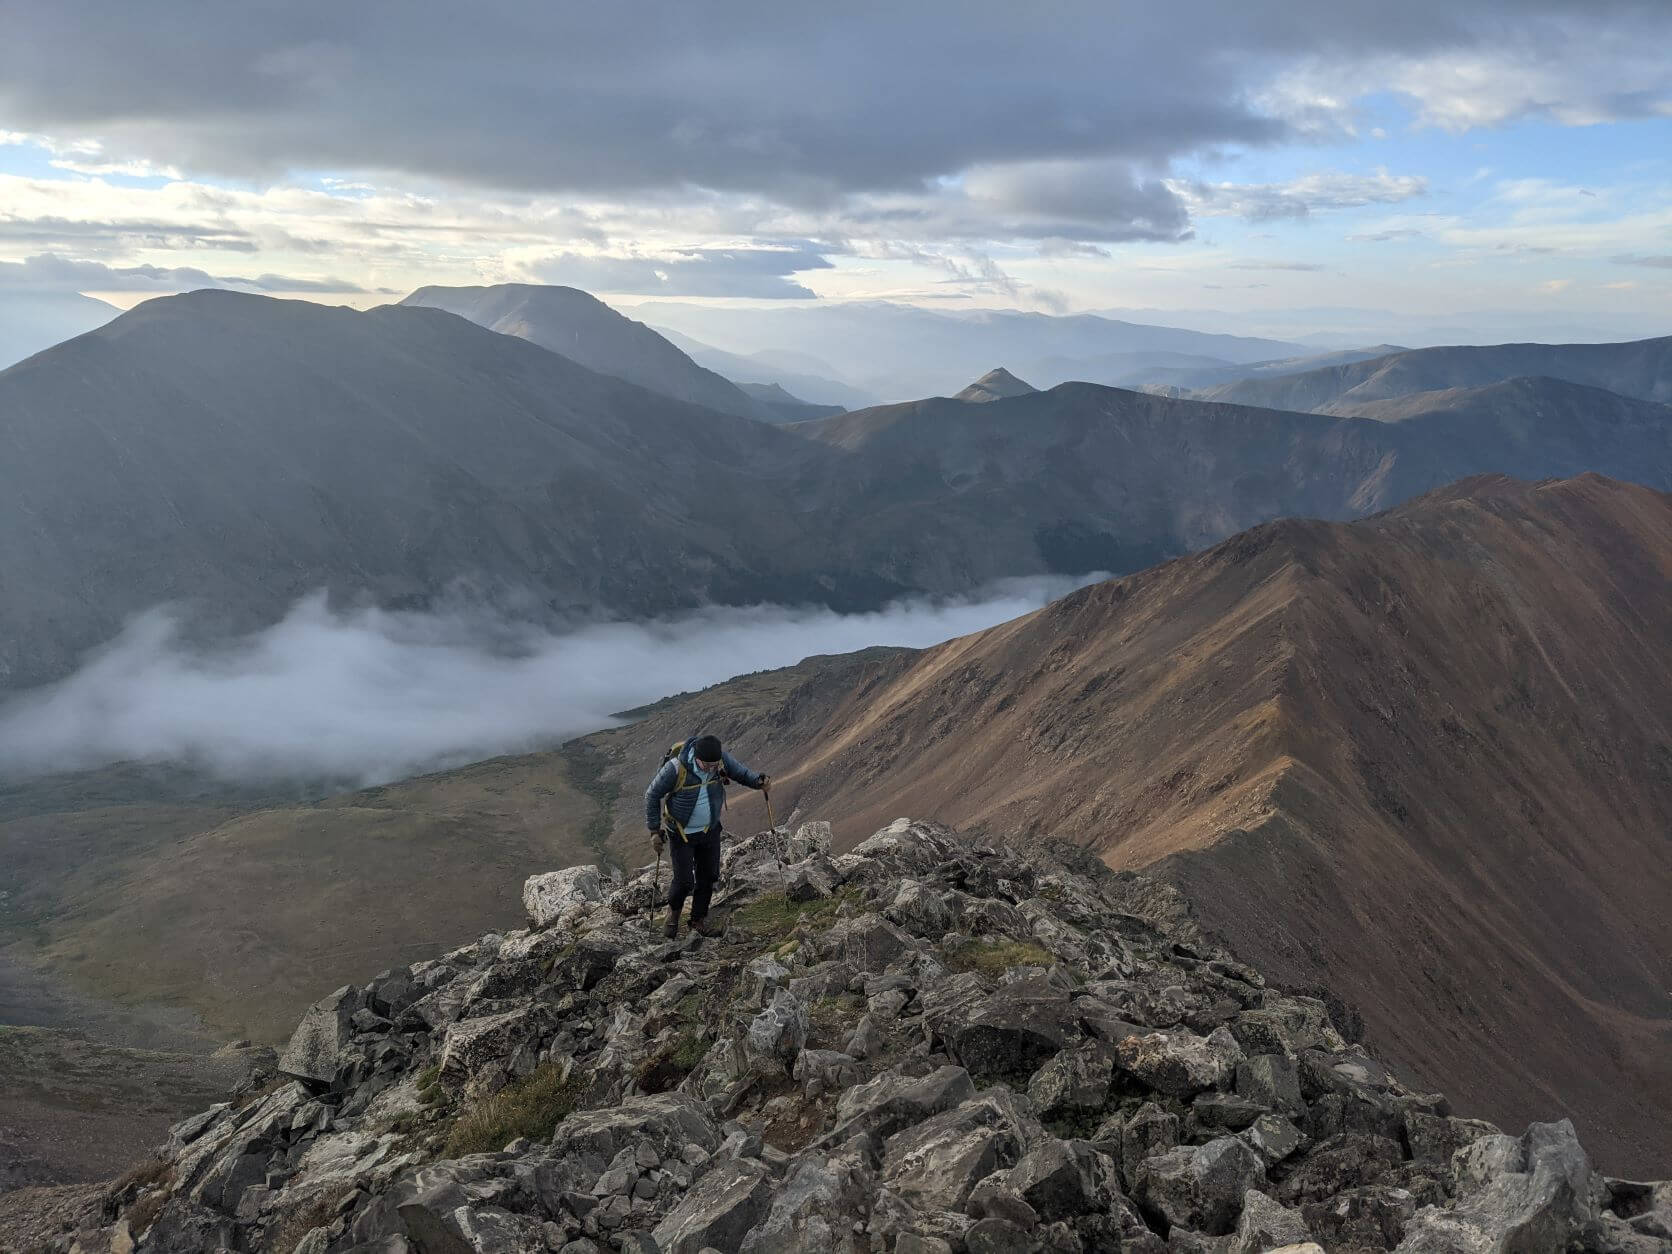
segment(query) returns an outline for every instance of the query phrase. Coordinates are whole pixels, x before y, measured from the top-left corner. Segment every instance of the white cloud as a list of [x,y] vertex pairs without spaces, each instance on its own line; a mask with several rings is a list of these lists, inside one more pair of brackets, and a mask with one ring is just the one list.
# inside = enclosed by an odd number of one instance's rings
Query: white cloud
[[119,760],[187,761],[231,778],[341,778],[370,784],[501,753],[528,750],[613,724],[612,713],[748,671],[789,665],[813,654],[847,652],[878,644],[926,646],[1031,612],[1082,581],[1059,579],[1008,580],[976,598],[938,603],[906,601],[866,615],[776,606],[716,608],[649,623],[601,622],[555,633],[488,617],[480,611],[428,614],[379,611],[333,612],[319,596],[299,602],[281,623],[252,636],[212,646],[188,645],[181,621],[162,608],[141,616],[72,677],[0,707],[0,763],[13,774],[81,768]]

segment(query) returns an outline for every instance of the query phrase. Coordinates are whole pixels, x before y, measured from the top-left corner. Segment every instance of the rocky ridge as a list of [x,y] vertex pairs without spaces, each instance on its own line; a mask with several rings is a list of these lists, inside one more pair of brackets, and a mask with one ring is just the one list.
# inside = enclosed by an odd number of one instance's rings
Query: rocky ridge
[[1565,1122],[1533,1125],[1518,1137],[1453,1113],[1443,1096],[1414,1092],[1339,1031],[1323,1002],[1280,991],[1190,927],[1133,912],[1165,891],[1139,877],[978,844],[945,828],[901,818],[842,856],[831,856],[828,824],[789,825],[730,844],[723,861],[725,936],[669,942],[646,925],[655,892],[651,867],[622,880],[587,866],[532,877],[524,888],[531,926],[336,991],[306,1012],[267,1087],[181,1122],[157,1157],[121,1181],[82,1225],[26,1247],[68,1251],[519,1252],[994,1254],[1037,1251],[1254,1252],[1270,1250],[1581,1251],[1647,1254],[1672,1240],[1672,1186],[1604,1179]]

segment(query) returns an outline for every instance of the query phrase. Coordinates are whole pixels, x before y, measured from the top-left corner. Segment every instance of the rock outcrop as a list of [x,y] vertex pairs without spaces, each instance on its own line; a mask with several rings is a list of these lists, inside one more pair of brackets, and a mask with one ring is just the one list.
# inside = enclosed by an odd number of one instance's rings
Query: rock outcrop
[[989,1252],[1354,1250],[1619,1252],[1665,1248],[1669,1187],[1602,1178],[1566,1123],[1534,1125],[1518,1138],[1453,1114],[1442,1096],[1413,1092],[1337,1031],[1321,1003],[1280,991],[1234,957],[1119,909],[1131,890],[1114,876],[1074,872],[901,819],[847,854],[831,857],[824,825],[761,833],[726,850],[723,937],[669,942],[647,924],[649,870],[622,883],[596,871],[530,882],[529,910],[544,926],[479,942],[327,997],[302,1020],[272,1090],[180,1123],[154,1163],[106,1197],[106,1229],[63,1234],[57,1250],[274,1251],[296,1254],[746,1251],[750,1254],[985,1254]]

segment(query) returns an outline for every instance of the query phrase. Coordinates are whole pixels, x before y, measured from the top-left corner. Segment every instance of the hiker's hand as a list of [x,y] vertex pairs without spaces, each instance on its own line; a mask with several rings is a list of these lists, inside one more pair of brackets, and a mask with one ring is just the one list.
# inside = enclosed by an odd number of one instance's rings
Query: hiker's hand
[[650,836],[656,852],[660,855],[664,848],[666,841],[665,833],[659,828],[650,830]]
[[758,790],[765,792],[769,791],[770,781],[770,777],[763,773],[759,776]]

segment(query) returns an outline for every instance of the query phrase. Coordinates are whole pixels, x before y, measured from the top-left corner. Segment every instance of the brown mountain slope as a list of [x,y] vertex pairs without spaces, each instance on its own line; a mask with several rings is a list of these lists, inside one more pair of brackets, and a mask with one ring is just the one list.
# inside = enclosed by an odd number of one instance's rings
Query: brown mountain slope
[[[1592,476],[1534,486],[1501,478],[1470,481],[1358,524],[1281,521],[1127,579],[1094,586],[1023,619],[923,652],[879,660],[822,719],[733,718],[760,765],[780,772],[779,812],[796,802],[837,819],[847,841],[908,810],[955,823],[1081,840],[1118,867],[1159,869],[1188,892],[1203,920],[1264,969],[1299,985],[1322,985],[1356,1005],[1369,1040],[1424,1081],[1507,1126],[1567,1111],[1613,1169],[1666,1174],[1672,1100],[1672,497]],[[629,766],[695,715],[694,704],[613,736],[633,738],[616,830],[636,827]]]

